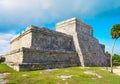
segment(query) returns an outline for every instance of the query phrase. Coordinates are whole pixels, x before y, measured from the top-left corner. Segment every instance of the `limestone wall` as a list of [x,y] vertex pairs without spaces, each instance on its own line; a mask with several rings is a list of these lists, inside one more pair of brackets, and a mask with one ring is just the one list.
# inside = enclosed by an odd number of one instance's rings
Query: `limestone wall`
[[71,18],[71,19],[60,22],[56,24],[56,31],[57,31],[70,35],[74,35],[72,34],[76,33],[76,31],[81,33],[93,36],[93,31],[91,26],[87,24],[86,24],[83,22],[75,18]]
[[74,44],[76,51],[77,52],[82,66],[103,66],[107,64],[106,61],[107,60],[104,52],[104,45],[99,44],[98,40],[97,39],[93,37],[93,32],[92,27],[80,21],[75,18],[73,18],[59,23],[56,25],[56,29],[57,31],[65,33],[69,35],[72,35],[73,37]]
[[66,52],[52,51],[40,50],[27,48],[21,47],[23,48],[18,49],[7,54],[6,55],[6,62],[15,63],[52,63],[52,62],[54,63],[59,62],[74,63],[79,63],[79,60],[76,52],[72,52],[68,51],[70,52],[64,51]]
[[76,52],[65,51],[65,52],[52,51],[42,50],[33,49],[29,48],[24,48],[24,47],[20,49],[18,49],[18,50],[7,54],[6,57],[6,62],[9,66],[18,71],[29,70],[44,69],[55,68],[59,68],[72,66],[76,66],[80,65],[80,62],[78,58],[79,58]]
[[30,48],[31,46],[32,35],[31,30],[27,30],[29,31],[25,31],[16,37],[12,39],[14,40],[11,40],[10,45],[10,51],[12,51],[18,49],[22,47],[26,47]]
[[23,55],[22,48],[19,49],[17,49],[13,51],[8,53],[5,55],[6,59],[6,62],[9,63],[18,63],[16,64],[24,62],[23,61]]
[[72,36],[71,36],[58,32],[43,28],[37,28],[33,30],[32,33],[32,43],[31,48],[47,50],[62,51],[75,51],[73,40]]
[[92,37],[85,35],[79,33],[78,36],[79,42],[83,57],[85,66],[103,66],[107,65],[107,60],[106,62],[107,57],[106,57],[103,49],[99,43],[98,40]]
[[35,26],[29,26],[24,32],[15,38],[11,41],[11,48],[10,50],[12,51],[18,49],[22,47],[30,48],[47,50],[63,51],[75,51],[73,40],[72,36],[67,35],[59,32],[55,32],[55,31],[44,28],[40,28]]
[[90,36],[93,36],[93,31],[91,26],[85,24],[81,24],[78,20],[76,23],[76,30],[78,33],[82,33]]
[[52,51],[40,50],[25,48],[23,48],[23,63],[55,63],[60,62],[73,63],[74,64],[75,63],[79,63],[79,61],[77,53],[73,52],[64,52]]
[[56,31],[57,31],[70,35],[74,35],[72,34],[76,31],[76,27],[75,20],[74,18],[72,19],[61,22],[57,23],[56,26]]

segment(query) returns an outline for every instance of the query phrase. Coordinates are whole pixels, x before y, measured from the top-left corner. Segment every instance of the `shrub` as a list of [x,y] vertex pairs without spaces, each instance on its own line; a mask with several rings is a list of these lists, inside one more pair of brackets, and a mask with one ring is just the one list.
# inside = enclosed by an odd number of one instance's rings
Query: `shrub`
[[112,56],[113,64],[115,66],[120,66],[120,55],[116,54],[114,54],[113,58]]

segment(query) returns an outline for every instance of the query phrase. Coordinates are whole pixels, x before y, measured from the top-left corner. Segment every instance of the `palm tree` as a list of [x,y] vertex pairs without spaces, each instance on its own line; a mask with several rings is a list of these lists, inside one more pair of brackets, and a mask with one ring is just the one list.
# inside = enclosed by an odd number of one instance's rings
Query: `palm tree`
[[111,73],[113,73],[113,67],[112,58],[114,50],[114,47],[117,40],[120,36],[120,24],[116,24],[112,27],[111,31],[111,35],[114,40],[114,42],[112,48],[111,56],[110,61],[111,69]]

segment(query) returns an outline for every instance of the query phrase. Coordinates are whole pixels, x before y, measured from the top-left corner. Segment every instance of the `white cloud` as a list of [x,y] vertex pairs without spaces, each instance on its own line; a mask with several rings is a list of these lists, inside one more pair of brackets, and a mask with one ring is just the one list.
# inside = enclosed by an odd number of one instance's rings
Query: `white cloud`
[[0,54],[3,54],[9,51],[10,47],[10,39],[13,38],[14,34],[11,34],[7,33],[9,34],[0,33]]
[[15,8],[16,6],[16,2],[15,4],[14,0],[1,0],[0,2],[1,8],[9,10]]
[[60,19],[62,17],[64,19],[69,18],[74,16],[85,17],[92,17],[98,14],[98,13],[106,11],[111,9],[120,7],[119,0],[114,1],[114,0],[96,0],[89,0],[91,1],[85,0],[1,0],[0,3],[1,3],[0,8],[3,14],[2,16],[7,17],[6,21],[7,20],[11,20],[8,22],[13,22],[13,23],[17,21],[20,25],[27,24],[31,22],[40,22],[42,23],[54,21],[57,19]]

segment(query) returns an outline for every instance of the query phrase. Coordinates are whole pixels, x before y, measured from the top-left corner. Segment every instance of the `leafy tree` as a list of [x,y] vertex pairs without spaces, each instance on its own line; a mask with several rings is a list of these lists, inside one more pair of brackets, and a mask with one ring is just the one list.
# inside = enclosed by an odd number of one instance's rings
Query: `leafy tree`
[[113,64],[115,66],[120,66],[120,55],[116,54],[114,54],[113,58],[112,56]]
[[111,73],[113,73],[113,67],[112,58],[114,50],[114,47],[117,40],[120,36],[120,24],[116,24],[112,27],[111,31],[111,35],[114,40],[114,42],[112,48],[111,56],[110,61],[111,69]]
[[106,50],[105,55],[108,57],[110,57],[110,53],[107,51]]

